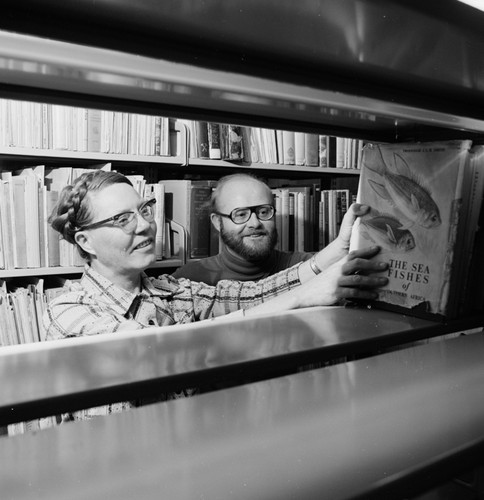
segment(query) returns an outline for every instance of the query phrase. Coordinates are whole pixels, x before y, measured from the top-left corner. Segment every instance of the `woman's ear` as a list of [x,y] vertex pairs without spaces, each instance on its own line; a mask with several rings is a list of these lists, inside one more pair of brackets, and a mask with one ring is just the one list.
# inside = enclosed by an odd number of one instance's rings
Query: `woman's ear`
[[210,215],[211,222],[215,229],[220,232],[221,222],[221,218],[219,215],[212,213]]
[[84,231],[80,231],[75,234],[75,240],[78,245],[87,253],[91,255],[96,255],[96,253],[93,248],[92,248],[90,239],[88,234]]

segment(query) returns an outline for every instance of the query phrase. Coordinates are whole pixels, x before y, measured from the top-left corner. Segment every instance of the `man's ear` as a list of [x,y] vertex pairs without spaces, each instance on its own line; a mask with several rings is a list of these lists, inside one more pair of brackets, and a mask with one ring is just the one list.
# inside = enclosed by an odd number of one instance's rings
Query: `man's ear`
[[212,213],[210,215],[211,222],[215,229],[220,232],[221,222],[221,218],[219,215]]
[[96,253],[92,247],[91,244],[90,239],[87,233],[83,231],[80,231],[75,234],[75,240],[78,245],[87,253],[92,255],[96,255]]

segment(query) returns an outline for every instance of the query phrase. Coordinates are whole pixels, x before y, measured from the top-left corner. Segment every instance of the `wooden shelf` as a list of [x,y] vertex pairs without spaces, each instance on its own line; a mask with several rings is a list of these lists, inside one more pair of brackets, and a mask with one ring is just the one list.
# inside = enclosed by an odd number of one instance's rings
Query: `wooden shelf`
[[241,169],[283,172],[313,174],[317,176],[322,174],[339,175],[359,175],[359,169],[330,168],[326,167],[314,167],[291,165],[278,164],[256,163],[233,162],[220,160],[189,158],[187,167],[200,167],[228,169]]
[[185,162],[184,158],[180,156],[161,156],[133,155],[106,153],[64,150],[41,149],[22,147],[0,147],[0,155],[5,158],[15,158],[19,157],[40,159],[48,161],[51,160],[72,160],[84,162],[88,161],[99,162],[140,163],[157,163],[181,165]]

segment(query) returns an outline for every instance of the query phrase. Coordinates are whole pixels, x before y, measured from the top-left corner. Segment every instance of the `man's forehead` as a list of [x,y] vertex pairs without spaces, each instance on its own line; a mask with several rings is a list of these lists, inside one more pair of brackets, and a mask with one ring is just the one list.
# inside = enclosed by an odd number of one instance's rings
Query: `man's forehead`
[[219,196],[220,203],[235,208],[235,207],[252,205],[257,204],[272,203],[272,192],[265,184],[253,179],[241,179],[239,180],[233,180],[224,185]]

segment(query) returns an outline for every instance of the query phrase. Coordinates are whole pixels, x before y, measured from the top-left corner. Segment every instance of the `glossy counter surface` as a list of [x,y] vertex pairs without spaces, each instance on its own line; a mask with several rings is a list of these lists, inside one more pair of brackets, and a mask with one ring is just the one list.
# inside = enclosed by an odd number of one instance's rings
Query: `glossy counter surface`
[[70,424],[33,435],[25,435],[3,440],[0,447],[2,499],[34,499],[62,500],[91,498],[142,499],[165,498],[170,500],[204,498],[213,500],[240,499],[300,499],[399,498],[437,480],[441,482],[471,461],[482,459],[484,436],[484,338],[480,333],[414,347],[365,359],[142,408],[92,421]]
[[[127,400],[149,395],[145,390],[166,391],[231,379],[242,381],[254,380],[296,371],[297,367],[309,363],[332,361],[341,357],[373,352],[383,348],[446,333],[446,325],[393,313],[366,309],[349,309],[338,307],[321,307],[283,313],[276,316],[265,315],[255,318],[231,319],[225,318],[188,325],[181,325],[85,338],[69,339],[19,346],[3,347],[0,351],[0,421],[4,423],[38,416],[54,414],[63,409],[78,409],[117,400]],[[35,414],[22,414],[24,410]]]

